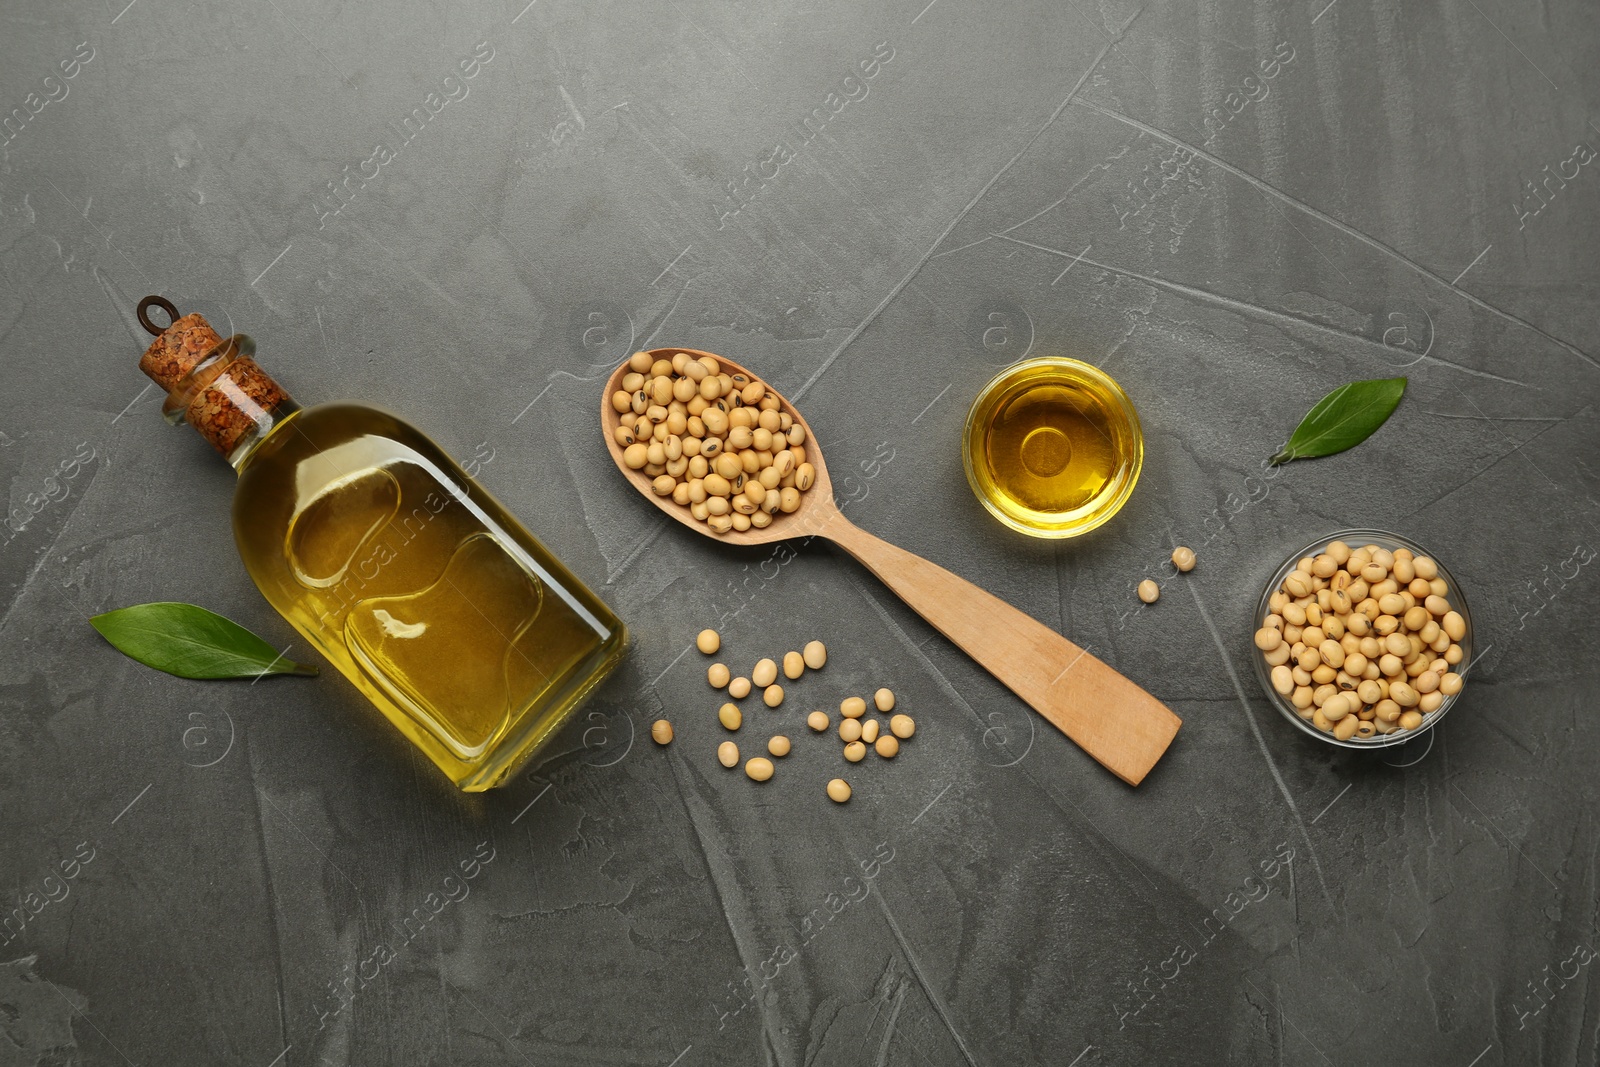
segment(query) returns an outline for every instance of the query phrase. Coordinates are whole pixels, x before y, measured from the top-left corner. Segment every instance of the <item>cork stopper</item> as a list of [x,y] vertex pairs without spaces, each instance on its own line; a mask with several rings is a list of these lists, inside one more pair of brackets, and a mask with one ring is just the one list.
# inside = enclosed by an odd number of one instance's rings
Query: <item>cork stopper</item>
[[[293,408],[293,401],[253,359],[254,342],[242,333],[223,339],[202,315],[193,313],[179,317],[173,304],[158,296],[148,296],[138,304],[138,321],[156,337],[140,359],[140,369],[169,394],[164,411],[173,422],[182,417],[223,456],[232,459],[240,445],[264,433]],[[153,305],[167,311],[170,325],[162,329],[151,322],[147,312]]]
[[170,393],[195,367],[210,350],[222,342],[222,338],[201,314],[192,313],[181,317],[174,316],[170,325],[159,333],[140,360],[140,369],[164,390]]

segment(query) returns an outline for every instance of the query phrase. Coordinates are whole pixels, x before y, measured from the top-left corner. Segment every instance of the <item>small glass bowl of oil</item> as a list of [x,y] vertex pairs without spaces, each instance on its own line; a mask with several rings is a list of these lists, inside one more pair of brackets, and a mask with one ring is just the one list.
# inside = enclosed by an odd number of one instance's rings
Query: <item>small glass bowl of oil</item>
[[993,515],[1009,527],[1034,537],[1073,538],[1100,526],[1118,512],[1133,491],[1141,471],[1144,450],[1141,426],[1131,400],[1116,382],[1093,365],[1065,357],[1040,357],[1019,362],[1002,371],[977,394],[965,423],[963,455],[967,478],[976,496]]

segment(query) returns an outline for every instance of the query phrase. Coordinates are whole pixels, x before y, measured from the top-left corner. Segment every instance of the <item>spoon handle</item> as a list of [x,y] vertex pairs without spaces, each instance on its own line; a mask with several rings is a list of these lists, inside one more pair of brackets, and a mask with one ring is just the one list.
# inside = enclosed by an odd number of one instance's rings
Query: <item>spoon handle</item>
[[1137,786],[1167,748],[1182,721],[1173,712],[1120,673],[1028,615],[969,582],[912,553],[884,541],[839,517],[820,531],[864,565],[920,615],[1110,771],[1129,784]]

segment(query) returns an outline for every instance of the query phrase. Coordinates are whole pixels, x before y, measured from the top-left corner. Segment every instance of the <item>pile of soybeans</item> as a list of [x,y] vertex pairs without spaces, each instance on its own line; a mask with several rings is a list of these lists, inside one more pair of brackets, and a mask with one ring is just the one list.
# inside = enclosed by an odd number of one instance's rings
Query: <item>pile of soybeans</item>
[[622,420],[613,433],[626,467],[651,477],[651,491],[684,507],[717,534],[769,527],[777,515],[794,513],[817,478],[815,467],[807,461],[805,429],[785,410],[777,393],[743,373],[727,373],[715,357],[679,351],[667,360],[642,351],[633,354],[611,404]]
[[1356,548],[1335,540],[1316,556],[1302,558],[1269,598],[1269,610],[1253,640],[1269,667],[1273,690],[1291,702],[1299,716],[1342,741],[1415,730],[1451,696],[1461,692],[1466,620],[1450,603],[1450,591],[1434,560],[1402,548],[1391,550],[1371,544]]

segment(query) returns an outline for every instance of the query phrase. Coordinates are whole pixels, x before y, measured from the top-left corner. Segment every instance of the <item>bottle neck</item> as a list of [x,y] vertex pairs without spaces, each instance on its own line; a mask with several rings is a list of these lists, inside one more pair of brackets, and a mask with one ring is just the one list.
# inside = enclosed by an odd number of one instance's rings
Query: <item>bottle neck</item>
[[298,410],[300,406],[254,361],[255,343],[248,335],[236,334],[223,340],[200,315],[178,317],[158,336],[141,361],[141,369],[169,393],[162,412],[170,423],[187,422],[238,470],[270,433]]
[[235,334],[216,345],[192,370],[171,389],[162,411],[170,422],[187,421],[237,470],[276,426],[300,409],[298,405],[254,360],[255,343],[247,335]]
[[236,444],[233,451],[224,456],[237,473],[242,473],[245,465],[270,435],[279,432],[302,407],[291,398],[285,396],[284,402],[265,414],[264,418]]

